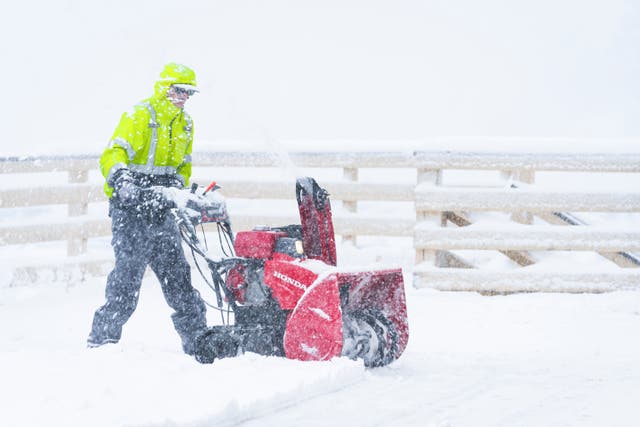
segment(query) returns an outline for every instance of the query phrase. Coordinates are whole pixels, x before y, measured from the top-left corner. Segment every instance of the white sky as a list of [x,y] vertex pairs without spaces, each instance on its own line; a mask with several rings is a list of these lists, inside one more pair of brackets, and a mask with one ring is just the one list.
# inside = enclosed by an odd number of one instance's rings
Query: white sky
[[441,136],[608,137],[640,137],[640,25],[640,2],[620,0],[460,1],[431,0],[217,1],[208,0],[166,1],[26,1],[4,5],[5,24],[0,28],[2,63],[0,70],[6,102],[0,107],[3,127],[0,155],[18,150],[28,154],[31,146],[50,144],[53,151],[66,145],[82,143],[88,153],[99,152],[109,139],[121,113],[151,93],[154,81],[166,61],[184,62],[196,70],[202,91],[186,106],[196,121],[196,138],[202,142],[229,139],[274,140],[301,139],[421,139]]

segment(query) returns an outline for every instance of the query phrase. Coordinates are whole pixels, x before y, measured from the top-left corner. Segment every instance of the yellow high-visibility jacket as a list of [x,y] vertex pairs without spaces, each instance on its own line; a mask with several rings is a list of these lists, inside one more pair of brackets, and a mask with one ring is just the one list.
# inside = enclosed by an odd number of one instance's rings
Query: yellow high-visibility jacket
[[174,106],[165,94],[172,84],[188,84],[196,86],[195,73],[186,66],[171,63],[166,65],[155,85],[154,95],[134,107],[133,111],[123,114],[110,142],[100,158],[100,169],[106,180],[104,190],[108,197],[112,197],[113,189],[109,184],[114,173],[121,168],[128,168],[135,172],[150,175],[173,175],[181,181],[185,187],[189,185],[192,167],[191,160],[193,137],[193,121],[184,110]]

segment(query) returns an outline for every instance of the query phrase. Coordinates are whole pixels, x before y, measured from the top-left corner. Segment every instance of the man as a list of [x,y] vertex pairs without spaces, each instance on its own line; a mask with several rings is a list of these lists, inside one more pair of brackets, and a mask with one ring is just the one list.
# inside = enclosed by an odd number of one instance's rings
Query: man
[[206,307],[199,293],[191,285],[190,267],[185,258],[177,226],[168,211],[174,205],[151,187],[160,186],[181,188],[189,184],[193,135],[193,122],[183,108],[189,97],[197,92],[195,74],[189,67],[169,62],[164,68],[155,86],[154,95],[134,107],[133,112],[123,114],[111,140],[100,159],[101,171],[106,180],[105,192],[110,199],[109,214],[112,219],[112,244],[115,255],[115,266],[107,278],[105,304],[96,311],[88,341],[89,348],[120,341],[123,326],[133,313],[137,305],[141,283],[147,264],[159,279],[167,304],[176,311],[171,316],[176,330],[181,337],[183,350],[188,354],[194,354],[195,338],[206,329]]

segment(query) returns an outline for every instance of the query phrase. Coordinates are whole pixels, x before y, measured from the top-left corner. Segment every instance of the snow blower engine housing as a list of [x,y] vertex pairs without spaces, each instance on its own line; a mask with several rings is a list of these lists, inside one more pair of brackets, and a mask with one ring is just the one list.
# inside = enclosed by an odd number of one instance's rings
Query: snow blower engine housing
[[[210,305],[221,312],[222,324],[211,327],[197,338],[195,358],[202,363],[212,363],[215,359],[235,356],[247,351],[302,360],[326,360],[341,356],[363,360],[366,367],[385,366],[400,356],[408,343],[408,325],[402,269],[361,270],[351,267],[337,268],[336,249],[330,202],[327,192],[311,178],[298,178],[295,190],[301,223],[279,227],[260,226],[233,235],[224,200],[215,190],[217,186],[209,186],[203,194],[198,194],[195,186],[185,198],[186,191],[169,195],[178,206],[174,213],[184,241],[192,250],[196,264],[201,272],[197,259],[202,258],[206,262],[211,278],[204,277],[216,296],[217,306]],[[217,259],[210,258],[196,232],[196,225],[206,222],[216,223],[224,256]]]

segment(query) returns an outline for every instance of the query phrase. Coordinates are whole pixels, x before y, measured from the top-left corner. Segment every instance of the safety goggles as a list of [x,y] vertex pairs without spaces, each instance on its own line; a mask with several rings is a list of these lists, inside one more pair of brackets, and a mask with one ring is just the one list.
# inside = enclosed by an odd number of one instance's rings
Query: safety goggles
[[195,86],[184,84],[174,84],[172,86],[177,94],[182,95],[187,94],[185,95],[191,96],[199,91],[193,87]]

